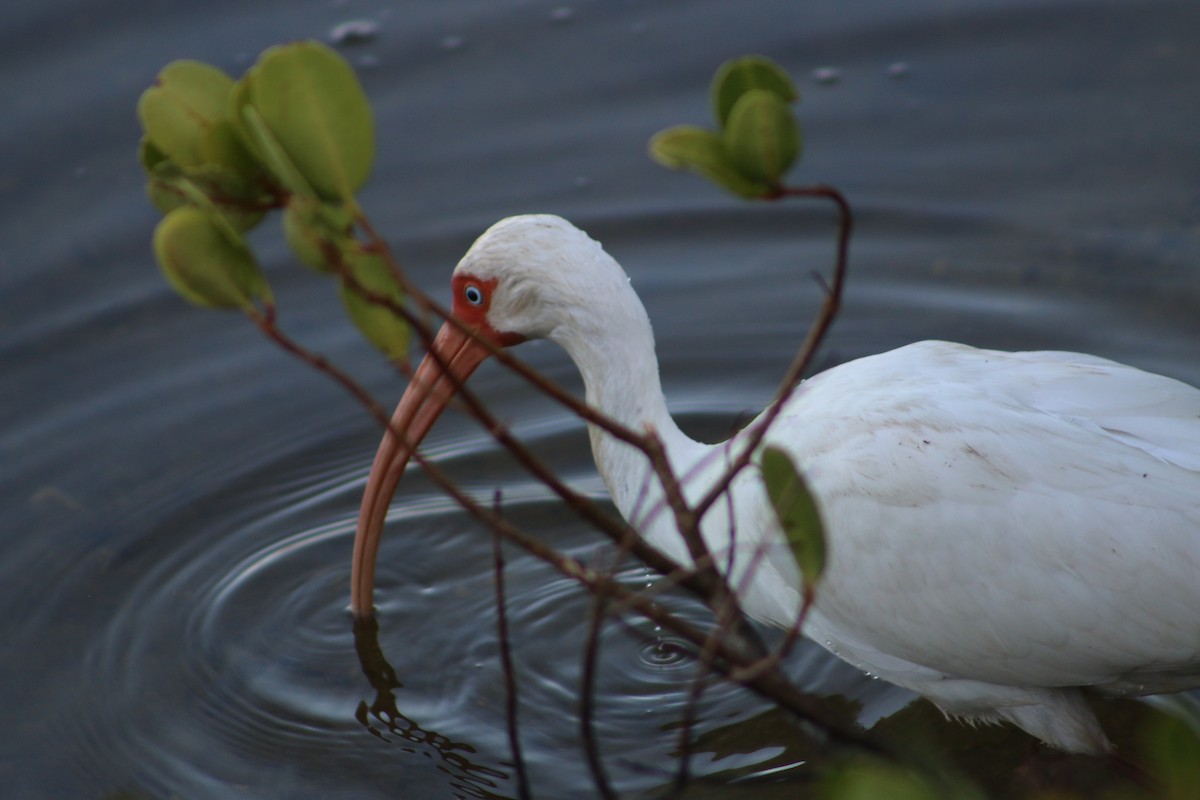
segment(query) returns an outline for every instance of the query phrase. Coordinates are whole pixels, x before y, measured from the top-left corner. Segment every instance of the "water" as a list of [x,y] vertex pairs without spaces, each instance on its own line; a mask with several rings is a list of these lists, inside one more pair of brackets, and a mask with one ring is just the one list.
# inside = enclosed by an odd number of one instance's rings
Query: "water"
[[[0,779],[11,797],[432,797],[514,795],[494,618],[491,541],[422,480],[404,481],[380,559],[378,643],[397,677],[364,676],[346,606],[353,518],[378,431],[340,390],[272,348],[236,317],[190,310],[167,291],[148,255],[153,223],[135,158],[135,98],[168,59],[195,56],[239,73],[268,44],[325,35],[348,19],[378,23],[373,39],[346,48],[377,107],[380,161],[362,200],[419,282],[440,294],[456,257],[495,218],[527,211],[559,212],[594,234],[626,266],[654,321],[666,390],[686,430],[720,439],[768,399],[819,298],[807,274],[830,261],[833,217],[820,205],[748,206],[646,160],[645,140],[662,126],[707,120],[706,82],[721,59],[753,51],[773,56],[801,80],[807,154],[796,181],[836,183],[852,200],[859,219],[846,307],[822,355],[828,364],[931,336],[993,347],[1083,349],[1199,383],[1200,281],[1195,85],[1200,8],[1189,2],[759,2],[301,2],[158,4],[12,1],[0,21],[1,164],[0,169],[0,490],[4,517],[0,596],[6,626],[0,670]],[[513,551],[506,577],[526,755],[538,797],[580,796],[589,786],[574,712],[588,602],[569,582]],[[617,785],[638,792],[668,780],[694,658],[635,619],[605,630],[596,737]],[[581,559],[599,558],[595,539],[464,420],[450,415],[434,431],[427,451],[481,497],[502,486],[507,514]],[[748,693],[718,684],[704,694],[696,770],[712,774],[784,767],[779,779],[804,780],[805,739]],[[341,319],[331,287],[288,263],[280,240],[270,233],[258,241],[288,330],[349,369],[388,403],[403,386]],[[472,385],[577,487],[601,495],[580,424],[491,365]],[[791,666],[806,688],[856,703],[863,722],[890,715],[907,697],[808,646]],[[530,344],[520,354],[577,389],[572,368],[553,346]],[[705,617],[688,599],[668,597],[672,609],[700,623]],[[946,730],[911,716],[888,724]],[[729,796],[770,789],[729,784]]]

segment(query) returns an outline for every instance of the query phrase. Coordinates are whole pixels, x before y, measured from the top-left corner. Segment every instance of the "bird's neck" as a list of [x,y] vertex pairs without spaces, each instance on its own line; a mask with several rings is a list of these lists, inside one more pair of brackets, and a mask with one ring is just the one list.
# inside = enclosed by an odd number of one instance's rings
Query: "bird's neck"
[[[580,370],[584,382],[587,403],[614,421],[636,432],[653,430],[662,441],[673,464],[689,461],[693,448],[704,448],[682,433],[670,415],[662,390],[651,325],[643,305],[625,279],[604,294],[606,300],[590,307],[588,314],[554,338],[565,348]],[[630,521],[643,517],[649,505],[655,504],[659,493],[647,459],[638,449],[618,439],[593,422],[588,427],[595,462],[619,510]]]
[[[685,497],[693,503],[706,493],[732,453],[728,444],[708,445],[695,442],[682,433],[670,415],[662,391],[651,326],[643,306],[618,268],[610,273],[621,277],[620,285],[599,285],[588,303],[572,304],[581,312],[550,336],[567,350],[582,373],[588,404],[635,433],[651,428],[663,444],[670,467],[679,480]],[[748,524],[736,540],[732,522],[740,514],[744,521],[763,498],[761,491],[736,491],[736,484],[704,517],[701,534],[722,571],[728,571],[733,585],[741,586],[743,608],[754,617],[791,625],[799,604],[795,563],[786,546],[780,551],[769,528]],[[644,540],[683,566],[693,560],[666,501],[663,486],[645,453],[590,422],[589,433],[596,463],[619,511]],[[745,504],[735,508],[739,495]]]

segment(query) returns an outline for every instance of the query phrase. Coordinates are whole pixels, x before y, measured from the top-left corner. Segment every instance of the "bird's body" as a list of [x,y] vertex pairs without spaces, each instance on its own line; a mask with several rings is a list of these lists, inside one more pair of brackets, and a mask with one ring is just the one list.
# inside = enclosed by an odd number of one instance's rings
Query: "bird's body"
[[[825,523],[830,558],[803,633],[856,667],[927,697],[952,715],[983,721],[1009,720],[1054,746],[1076,752],[1103,753],[1110,746],[1079,690],[1138,695],[1200,687],[1200,391],[1177,381],[1091,356],[1060,352],[1006,353],[941,342],[922,342],[834,367],[797,387],[765,438],[789,453],[807,480]],[[557,217],[531,216],[503,220],[483,235],[455,270],[455,312],[501,345],[541,336],[562,344],[582,372],[588,403],[630,428],[653,427],[689,497],[702,497],[746,440],[745,434],[713,446],[690,441],[672,421],[663,398],[649,319],[620,266],[584,234]],[[800,608],[801,582],[756,469],[744,470],[702,522],[706,542],[752,616],[780,626],[793,626]],[[589,425],[595,461],[619,509],[648,542],[682,563],[691,561],[645,456],[636,449]],[[383,514],[376,496],[393,488],[404,463],[384,439],[360,520],[359,540],[377,537]],[[417,417],[410,450],[432,423],[448,389],[430,387],[428,373],[420,397],[397,410],[396,424],[406,427]],[[360,576],[373,567],[374,543],[356,556],[356,609],[365,605]],[[470,347],[457,342],[445,365]],[[466,375],[483,358],[464,358]]]

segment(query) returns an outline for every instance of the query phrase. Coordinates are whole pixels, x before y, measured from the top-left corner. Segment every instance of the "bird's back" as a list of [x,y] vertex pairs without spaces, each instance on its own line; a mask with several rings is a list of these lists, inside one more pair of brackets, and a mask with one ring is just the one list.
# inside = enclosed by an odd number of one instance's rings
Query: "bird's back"
[[[771,439],[793,451],[822,506],[829,535],[830,565],[819,593],[814,628],[850,661],[910,687],[951,677],[1018,686],[1097,686],[1112,691],[1139,693],[1176,690],[1200,684],[1200,458],[1200,392],[1180,382],[1094,357],[1067,353],[1001,353],[940,342],[924,342],[834,368],[804,384],[780,417]],[[908,682],[892,673],[911,671]]]

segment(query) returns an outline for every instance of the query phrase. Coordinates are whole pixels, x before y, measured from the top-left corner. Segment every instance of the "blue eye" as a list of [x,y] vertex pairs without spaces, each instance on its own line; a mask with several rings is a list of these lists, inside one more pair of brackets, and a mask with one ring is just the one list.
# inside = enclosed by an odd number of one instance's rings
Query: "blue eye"
[[475,284],[468,284],[464,290],[464,296],[468,303],[477,306],[481,305],[483,301],[483,293]]

